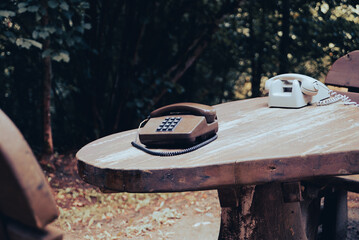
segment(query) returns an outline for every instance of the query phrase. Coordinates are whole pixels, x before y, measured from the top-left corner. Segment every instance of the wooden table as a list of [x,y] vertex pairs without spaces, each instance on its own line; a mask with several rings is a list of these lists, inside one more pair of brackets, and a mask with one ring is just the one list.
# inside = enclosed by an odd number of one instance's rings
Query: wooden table
[[149,155],[131,146],[136,134],[135,130],[118,133],[96,140],[83,147],[77,154],[79,175],[87,182],[103,189],[119,192],[134,192],[139,193],[188,191],[217,189],[222,210],[219,239],[314,239],[317,232],[320,198],[318,188],[305,184],[304,180],[327,176],[359,173],[359,108],[352,106],[346,106],[341,103],[337,103],[326,106],[310,106],[298,109],[267,108],[268,98],[257,98],[216,105],[219,126],[218,139],[203,148],[187,154],[173,157],[158,157]]

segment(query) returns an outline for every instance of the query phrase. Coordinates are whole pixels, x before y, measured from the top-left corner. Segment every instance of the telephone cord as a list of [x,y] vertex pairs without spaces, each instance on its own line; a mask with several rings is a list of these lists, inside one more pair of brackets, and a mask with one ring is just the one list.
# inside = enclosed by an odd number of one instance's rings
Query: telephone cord
[[[340,94],[334,91],[329,89],[330,88],[324,88],[327,90],[331,97],[327,99],[323,100],[320,101],[315,104],[318,106],[323,106],[327,105],[340,101],[344,102],[344,105],[354,105],[357,107],[359,107],[359,104],[351,100],[349,97],[342,94]],[[322,87],[321,84],[320,86]]]
[[140,123],[138,127],[137,132],[135,139],[134,143],[135,142],[139,141],[138,140],[139,133],[140,129],[144,123],[146,123],[150,118],[150,116],[147,117],[147,118]]
[[194,146],[182,150],[172,151],[164,151],[166,152],[156,151],[152,150],[140,145],[134,141],[131,142],[132,146],[133,146],[149,154],[157,156],[161,156],[166,157],[175,156],[191,152],[200,148],[204,146],[217,139],[218,137],[218,135],[217,134],[212,137]]

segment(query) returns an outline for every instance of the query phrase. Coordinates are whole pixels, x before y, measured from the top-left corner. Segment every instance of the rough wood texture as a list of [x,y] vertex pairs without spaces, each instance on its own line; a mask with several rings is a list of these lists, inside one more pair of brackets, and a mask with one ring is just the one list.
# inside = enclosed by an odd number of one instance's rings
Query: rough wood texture
[[306,199],[301,202],[284,203],[283,198],[281,183],[271,183],[269,184],[254,186],[240,186],[235,188],[223,189],[218,190],[220,202],[222,207],[221,218],[221,225],[219,239],[223,240],[246,239],[271,239],[312,240],[316,239],[320,203],[319,199]]
[[340,87],[344,87],[348,88],[348,92],[341,92],[337,91],[338,93],[346,95],[354,102],[359,102],[359,50],[349,53],[334,62],[329,71],[326,77],[325,82],[327,84],[336,86]]
[[[334,191],[324,196],[323,220],[323,239],[334,240],[344,239],[346,237],[347,223],[347,190],[355,192],[359,192],[359,180],[358,182],[359,175],[355,175],[351,176],[346,176],[330,177],[322,181],[329,185],[335,186]],[[327,75],[325,81],[326,84],[342,87],[347,87],[349,92],[340,92],[338,93],[346,95],[353,101],[359,103],[359,51],[353,51],[337,60],[332,66]]]
[[255,186],[241,186],[243,187],[223,188],[218,190],[218,195],[220,200],[221,208],[221,224],[220,228],[219,239],[227,240],[232,239],[251,239],[254,231],[257,225],[251,210],[255,191]]
[[322,179],[321,182],[326,185],[334,187],[338,189],[342,189],[347,191],[359,193],[359,175],[352,175],[348,176],[342,176],[330,177]]
[[83,147],[77,154],[79,174],[85,181],[104,189],[133,192],[158,192],[214,189],[241,184],[246,185],[255,185],[275,181],[294,181],[302,179],[324,176],[352,174],[359,173],[359,125],[356,121],[359,117],[359,109],[354,106],[346,106],[341,103],[337,103],[322,107],[310,106],[299,109],[268,108],[267,104],[268,98],[257,98],[248,100],[236,101],[215,106],[219,122],[218,139],[202,148],[188,154],[172,157],[158,157],[149,155],[131,146],[130,142],[135,139],[136,131],[133,130],[115,134],[99,139]]
[[56,204],[53,198],[51,190],[30,148],[22,135],[9,118],[0,110],[0,200],[0,214],[16,220],[25,225],[37,228],[42,228],[46,225],[54,220],[58,215]]
[[359,50],[348,53],[347,55],[346,55],[335,61],[333,65],[331,67],[326,77],[325,82],[327,84],[338,86],[341,86],[353,88],[358,88],[359,90],[359,77],[358,73],[359,59]]
[[296,202],[304,201],[303,200],[301,184],[300,182],[291,182],[289,183],[282,183],[282,187],[283,199],[285,203]]
[[[337,93],[348,96],[351,100],[357,103],[359,103],[359,93],[355,92],[344,92],[336,91]],[[359,66],[358,67],[359,69]]]
[[[346,95],[353,101],[359,103],[359,50],[349,53],[337,60],[335,62],[330,69],[326,77],[325,82],[327,84],[333,85],[341,87],[347,87],[349,92],[340,92],[338,93]],[[329,181],[336,184],[341,184],[343,188],[355,192],[359,192],[359,174],[358,176],[340,177],[335,177]]]

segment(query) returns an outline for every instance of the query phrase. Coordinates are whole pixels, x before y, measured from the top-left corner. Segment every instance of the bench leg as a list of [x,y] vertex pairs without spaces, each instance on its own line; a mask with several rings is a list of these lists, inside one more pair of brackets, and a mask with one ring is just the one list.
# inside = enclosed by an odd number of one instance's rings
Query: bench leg
[[347,191],[340,189],[334,189],[330,193],[326,194],[324,198],[323,220],[322,227],[323,231],[322,232],[322,239],[329,240],[341,240],[346,239],[347,229],[348,216],[347,199]]
[[272,183],[268,184],[255,186],[244,186],[219,189],[218,193],[221,206],[221,226],[218,240],[232,240],[236,239],[245,240],[252,240],[261,239],[272,240],[276,239],[307,240],[314,240],[317,235],[317,231],[320,208],[320,202],[318,198],[310,200],[304,200],[301,202],[295,202],[285,203],[283,199],[282,187],[280,183]]

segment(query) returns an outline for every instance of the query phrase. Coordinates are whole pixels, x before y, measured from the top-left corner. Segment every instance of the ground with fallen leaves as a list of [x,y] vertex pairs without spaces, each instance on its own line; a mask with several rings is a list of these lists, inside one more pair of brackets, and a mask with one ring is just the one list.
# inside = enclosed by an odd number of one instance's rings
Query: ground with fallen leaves
[[[60,213],[59,218],[52,224],[65,232],[65,240],[89,239],[90,240],[133,239],[137,240],[142,239],[190,240],[197,239],[215,240],[218,236],[220,220],[220,207],[216,191],[210,191],[175,193],[138,194],[122,193],[103,193],[98,189],[84,182],[78,177],[76,163],[72,153],[65,156],[57,156],[54,161],[55,171],[45,171],[47,177],[52,188]],[[359,194],[349,193],[349,209],[348,240],[359,240]]]
[[[77,174],[76,161],[72,155],[56,156],[54,163],[55,171],[49,171],[45,172],[53,191],[61,216],[52,224],[65,232],[65,240],[90,239],[90,240],[131,239],[193,239],[193,234],[205,237],[202,239],[217,239],[220,221],[220,209],[216,191],[211,191],[176,193],[133,194],[129,193],[103,193],[98,189],[82,181]],[[180,236],[177,235],[180,230]]]

